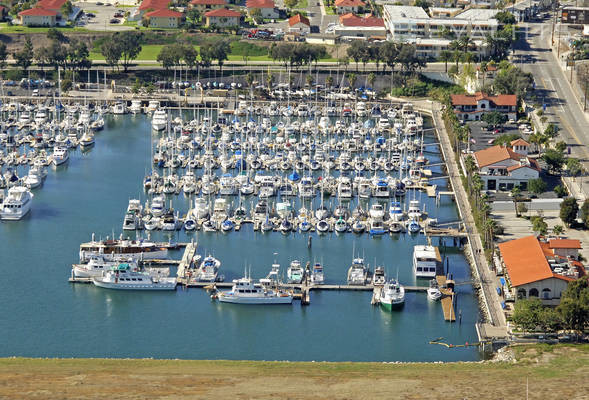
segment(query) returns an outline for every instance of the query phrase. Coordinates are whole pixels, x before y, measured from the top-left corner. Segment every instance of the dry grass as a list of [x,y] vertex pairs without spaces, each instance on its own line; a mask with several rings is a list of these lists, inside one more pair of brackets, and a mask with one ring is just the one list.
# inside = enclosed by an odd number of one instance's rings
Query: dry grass
[[589,385],[584,378],[589,371],[589,346],[532,346],[513,349],[519,361],[514,363],[494,362],[433,364],[335,363],[299,363],[277,362],[84,359],[0,359],[0,399],[201,399],[222,398],[245,399],[436,399],[525,399],[526,377],[529,383],[529,399],[589,399]]

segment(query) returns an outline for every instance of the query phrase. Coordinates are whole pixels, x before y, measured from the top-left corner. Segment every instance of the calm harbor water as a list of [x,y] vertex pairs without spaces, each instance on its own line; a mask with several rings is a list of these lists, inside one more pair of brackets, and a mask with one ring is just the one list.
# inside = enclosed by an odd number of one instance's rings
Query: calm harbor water
[[[0,262],[3,272],[0,290],[0,356],[67,357],[152,357],[159,358],[362,361],[431,361],[478,360],[481,356],[476,348],[449,349],[427,342],[442,336],[447,343],[476,342],[474,325],[479,317],[477,298],[470,285],[458,286],[458,310],[462,316],[462,324],[444,322],[440,303],[428,302],[425,293],[407,293],[405,306],[401,311],[388,313],[370,305],[371,292],[312,292],[311,306],[301,307],[297,301],[291,306],[260,306],[254,307],[212,303],[205,291],[194,289],[165,293],[121,292],[104,290],[88,285],[67,283],[72,263],[77,262],[80,242],[89,240],[94,231],[99,238],[118,233],[129,198],[147,199],[142,189],[142,178],[150,168],[150,123],[146,116],[107,116],[105,130],[97,134],[96,146],[88,153],[73,151],[68,166],[51,170],[42,189],[36,190],[32,212],[20,222],[0,222]],[[400,283],[427,285],[425,281],[416,282],[411,270],[412,246],[426,241],[423,236],[398,235],[372,239],[367,235],[335,234],[319,237],[313,234],[312,247],[307,246],[307,235],[260,234],[245,225],[240,232],[175,234],[173,239],[181,241],[197,240],[200,254],[211,253],[222,261],[221,273],[229,280],[241,276],[246,266],[256,278],[266,276],[274,259],[285,269],[291,260],[312,261],[319,260],[324,263],[327,283],[344,283],[354,248],[373,268],[375,263],[385,265],[389,274],[398,275]],[[417,193],[431,215],[441,222],[457,220],[457,208],[450,199],[442,199],[439,207],[424,194]],[[451,272],[457,282],[470,280],[470,271],[462,254],[454,250],[446,252]],[[174,198],[174,207],[185,214],[189,201],[181,195]],[[166,240],[165,234],[157,233],[151,238]],[[437,156],[429,154],[431,164],[440,161]],[[174,252],[173,257],[180,258],[182,252]]]

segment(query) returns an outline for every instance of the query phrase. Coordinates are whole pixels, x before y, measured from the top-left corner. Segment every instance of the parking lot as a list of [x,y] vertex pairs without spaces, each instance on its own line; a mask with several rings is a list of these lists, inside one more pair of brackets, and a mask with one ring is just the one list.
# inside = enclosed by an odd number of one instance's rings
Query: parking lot
[[[81,2],[76,4],[76,5],[84,10],[84,14],[78,20],[78,25],[85,27],[92,30],[117,31],[134,29],[135,27],[123,25],[124,17],[123,18],[125,12],[130,12],[134,9],[126,7],[124,8],[120,7],[118,8],[110,3],[94,2]],[[115,13],[119,13],[120,17],[115,17]],[[119,21],[118,23],[112,23],[115,19]]]
[[471,138],[470,149],[473,151],[481,150],[494,145],[495,140],[502,135],[507,134],[519,134],[522,138],[527,139],[528,135],[518,128],[518,124],[514,123],[507,123],[497,130],[491,130],[484,121],[473,121],[468,123],[471,130]]

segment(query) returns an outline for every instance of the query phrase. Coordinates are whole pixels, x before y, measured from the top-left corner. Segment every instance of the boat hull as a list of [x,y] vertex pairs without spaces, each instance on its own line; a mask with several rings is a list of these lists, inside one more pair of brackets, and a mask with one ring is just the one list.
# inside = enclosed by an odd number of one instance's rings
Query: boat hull
[[175,290],[177,283],[175,279],[170,281],[147,284],[137,284],[117,283],[105,282],[98,278],[94,278],[93,283],[95,286],[107,289],[122,290],[148,290],[152,291],[161,290]]
[[383,310],[388,311],[397,310],[403,308],[405,302],[403,301],[390,302],[386,302],[380,301],[380,306]]
[[231,294],[227,294],[221,293],[218,298],[220,302],[237,304],[258,305],[269,304],[267,305],[284,304],[291,304],[293,299],[291,295],[284,296],[268,297],[238,297]]

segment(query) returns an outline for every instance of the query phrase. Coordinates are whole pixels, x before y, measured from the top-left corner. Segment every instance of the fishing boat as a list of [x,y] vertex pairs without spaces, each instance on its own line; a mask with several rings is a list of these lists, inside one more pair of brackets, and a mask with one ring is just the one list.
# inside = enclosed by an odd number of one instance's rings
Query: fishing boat
[[304,270],[301,265],[300,261],[296,260],[293,260],[290,264],[289,268],[287,270],[287,282],[290,283],[295,283],[297,284],[302,282],[304,275]]
[[9,188],[5,199],[0,205],[0,219],[5,220],[19,220],[25,216],[30,211],[34,195],[25,186],[14,186]]
[[415,245],[413,253],[413,271],[416,277],[435,278],[436,276],[438,266],[441,265],[441,259],[438,247],[430,245]]
[[155,277],[143,272],[139,272],[132,269],[128,263],[122,263],[108,271],[102,277],[94,277],[92,281],[95,286],[108,289],[127,290],[175,290],[177,282],[176,278],[162,277]]
[[427,290],[427,296],[429,300],[435,301],[439,300],[442,296],[442,294],[439,288],[439,283],[438,285],[437,279],[431,279],[429,284],[429,288]]
[[136,262],[133,258],[113,257],[102,255],[95,255],[90,257],[87,263],[75,264],[72,267],[72,273],[75,278],[86,278],[101,277],[105,272],[114,267],[116,267],[122,262],[129,264],[134,270],[138,267]]
[[324,274],[323,267],[321,263],[316,262],[313,266],[311,276],[311,283],[316,284],[323,284],[324,282]]
[[247,304],[251,305],[256,304],[291,304],[293,299],[292,294],[283,291],[270,288],[264,286],[260,283],[255,283],[250,277],[245,277],[237,280],[233,280],[233,285],[231,291],[220,291],[213,294],[212,297],[217,299],[221,302],[228,303],[243,304]]
[[375,286],[381,286],[385,284],[386,280],[385,270],[383,266],[376,266],[375,269],[372,279],[372,284]]
[[412,219],[408,221],[407,226],[407,230],[411,233],[418,233],[421,229],[421,227],[418,221],[414,219]]
[[354,258],[352,264],[348,271],[347,277],[347,281],[349,285],[366,285],[368,271],[363,258]]
[[403,286],[395,279],[391,279],[385,283],[380,293],[379,304],[384,310],[389,311],[400,308],[404,305],[405,299],[405,290]]
[[221,261],[210,255],[202,260],[200,267],[195,277],[197,281],[202,282],[215,282],[217,279],[218,271],[221,265]]
[[53,162],[55,166],[61,165],[65,163],[69,160],[69,153],[67,147],[61,146],[59,146],[54,149],[53,156]]

